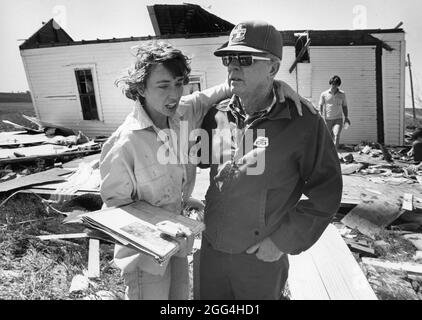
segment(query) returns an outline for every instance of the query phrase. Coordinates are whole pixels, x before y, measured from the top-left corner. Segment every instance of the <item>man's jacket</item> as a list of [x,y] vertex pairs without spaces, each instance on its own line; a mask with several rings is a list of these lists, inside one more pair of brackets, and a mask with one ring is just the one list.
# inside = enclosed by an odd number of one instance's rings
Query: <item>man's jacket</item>
[[[298,254],[312,246],[319,238],[335,214],[340,204],[342,192],[342,179],[338,155],[327,128],[322,118],[318,115],[312,115],[303,104],[303,117],[299,116],[293,102],[288,99],[281,101],[277,98],[276,102],[269,113],[249,123],[246,121],[238,98],[234,96],[230,99],[224,101],[209,111],[204,120],[202,127],[207,130],[210,138],[210,145],[208,164],[203,161],[200,167],[210,167],[210,186],[206,195],[205,221],[206,227],[204,235],[216,250],[231,253],[241,253],[261,240],[269,236],[281,251],[288,254]],[[253,148],[264,152],[264,169],[261,174],[253,175],[243,172],[234,177],[227,183],[216,182],[216,176],[226,158],[239,159],[241,147],[245,139],[249,140],[244,147],[244,154]],[[239,128],[243,135],[239,135]]]

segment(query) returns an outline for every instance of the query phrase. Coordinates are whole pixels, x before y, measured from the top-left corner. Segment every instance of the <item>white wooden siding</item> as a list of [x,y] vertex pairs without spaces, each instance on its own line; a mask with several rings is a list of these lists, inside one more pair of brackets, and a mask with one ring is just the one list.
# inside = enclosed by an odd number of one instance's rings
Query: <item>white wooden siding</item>
[[312,100],[315,105],[318,106],[320,94],[330,87],[328,83],[329,79],[334,75],[338,75],[342,81],[341,89],[345,91],[348,104],[349,116],[352,124],[348,130],[343,130],[341,137],[340,143],[359,143],[363,140],[373,141],[377,141],[376,93],[376,73],[375,50],[375,46],[358,46],[314,47],[310,46],[310,58],[312,66]]

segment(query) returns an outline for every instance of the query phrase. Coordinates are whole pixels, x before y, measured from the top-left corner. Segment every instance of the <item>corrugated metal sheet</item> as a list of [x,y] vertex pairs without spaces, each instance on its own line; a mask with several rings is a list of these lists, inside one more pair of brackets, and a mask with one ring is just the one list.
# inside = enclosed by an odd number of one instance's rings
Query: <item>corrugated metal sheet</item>
[[340,143],[360,143],[362,140],[377,141],[376,101],[376,76],[375,53],[375,46],[371,47],[365,46],[360,47],[356,46],[351,46],[347,47],[310,47],[310,56],[312,67],[312,101],[318,105],[320,94],[330,87],[328,83],[329,79],[334,75],[338,75],[342,80],[341,88],[345,91],[348,102],[349,110],[349,115],[352,125],[349,129],[342,132]]

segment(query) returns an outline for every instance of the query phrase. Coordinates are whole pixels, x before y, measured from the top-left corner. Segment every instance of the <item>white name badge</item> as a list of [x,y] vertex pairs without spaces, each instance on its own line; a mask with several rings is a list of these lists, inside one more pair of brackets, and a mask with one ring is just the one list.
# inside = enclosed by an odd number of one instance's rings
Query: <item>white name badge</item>
[[258,148],[265,148],[269,146],[269,141],[268,137],[257,137],[257,138],[254,143],[254,147],[255,146]]

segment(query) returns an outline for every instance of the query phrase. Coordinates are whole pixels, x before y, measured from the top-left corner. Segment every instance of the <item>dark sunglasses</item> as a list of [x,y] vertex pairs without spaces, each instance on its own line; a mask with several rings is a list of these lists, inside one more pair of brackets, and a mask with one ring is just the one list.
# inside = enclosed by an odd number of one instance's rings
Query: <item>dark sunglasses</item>
[[255,60],[260,60],[269,61],[272,59],[265,57],[256,56],[250,55],[226,55],[221,57],[223,65],[227,67],[235,58],[237,60],[240,66],[248,66],[252,65]]

